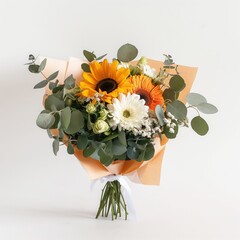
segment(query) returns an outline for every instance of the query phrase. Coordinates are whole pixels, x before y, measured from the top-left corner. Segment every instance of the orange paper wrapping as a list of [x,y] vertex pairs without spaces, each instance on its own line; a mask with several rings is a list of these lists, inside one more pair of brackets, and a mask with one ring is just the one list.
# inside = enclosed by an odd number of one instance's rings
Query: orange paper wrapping
[[[75,155],[87,172],[91,179],[97,179],[106,176],[114,174],[127,176],[132,182],[150,185],[160,185],[160,179],[162,162],[165,148],[168,140],[165,136],[160,143],[159,137],[155,139],[155,155],[151,160],[142,162],[138,162],[134,160],[119,160],[115,161],[107,167],[103,165],[97,160],[90,157],[87,158],[83,156],[83,153],[75,147]],[[81,65],[84,61],[80,59],[76,58],[70,58],[69,61],[65,61],[53,59],[48,58],[47,65],[43,73],[47,76],[56,71],[59,71],[58,79],[60,83],[63,83],[66,77],[72,74],[76,80],[76,85],[80,82],[82,78],[82,72]],[[186,87],[181,93],[179,97],[181,101],[185,102],[186,95],[188,94],[191,88],[197,72],[197,68],[184,66],[178,66],[178,70],[179,74],[183,77],[186,83]],[[163,62],[148,59],[148,64],[155,69],[159,69],[163,67]],[[51,93],[47,87],[45,90],[44,100]]]

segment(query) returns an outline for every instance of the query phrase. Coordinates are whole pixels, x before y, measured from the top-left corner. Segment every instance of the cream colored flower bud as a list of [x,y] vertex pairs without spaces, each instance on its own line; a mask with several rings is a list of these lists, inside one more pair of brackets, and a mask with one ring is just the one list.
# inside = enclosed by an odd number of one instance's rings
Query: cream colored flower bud
[[138,65],[146,65],[147,63],[147,58],[143,56],[144,57],[141,57],[137,64]]
[[108,124],[103,120],[97,120],[93,127],[93,132],[96,134],[98,134],[106,132],[110,130],[110,128]]
[[101,109],[103,110],[100,110],[99,115],[100,113],[100,117],[97,119],[106,120],[107,118],[107,116],[109,112],[105,109]]
[[95,108],[94,104],[90,103],[88,105],[87,103],[86,110],[89,114],[90,112],[90,114],[95,112],[96,110],[96,106]]

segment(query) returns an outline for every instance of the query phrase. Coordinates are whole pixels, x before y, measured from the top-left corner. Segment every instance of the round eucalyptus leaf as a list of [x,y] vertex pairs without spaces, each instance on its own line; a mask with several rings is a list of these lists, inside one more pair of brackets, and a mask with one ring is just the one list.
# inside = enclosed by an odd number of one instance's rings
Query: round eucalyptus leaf
[[186,104],[184,104],[180,101],[179,100],[175,100],[174,102],[168,104],[167,107],[166,111],[171,113],[173,115],[179,120],[184,121],[186,118],[187,113],[187,109],[185,105]]
[[197,109],[203,113],[208,114],[214,114],[218,112],[218,109],[213,105],[209,103],[202,103],[200,104],[195,107],[199,108]]
[[170,79],[169,84],[170,87],[173,91],[178,92],[182,91],[186,86],[184,79],[179,75],[175,75]]
[[209,129],[207,122],[201,117],[199,116],[195,117],[194,117],[191,122],[192,129],[198,134],[202,136],[207,134],[207,133]]
[[133,147],[128,147],[127,150],[127,156],[129,159],[133,159],[136,160],[139,156],[140,152],[137,148]]
[[78,110],[76,110],[71,113],[71,118],[68,128],[64,129],[64,131],[68,134],[74,134],[78,132],[78,131],[84,127],[84,119],[82,113]]
[[64,87],[67,89],[71,89],[75,87],[75,80],[72,74],[66,78],[64,82]]
[[121,155],[127,151],[127,149],[125,145],[122,145],[118,139],[114,139],[116,140],[113,140],[112,145],[112,151],[114,155]]
[[53,94],[53,95],[48,96],[48,97],[45,102],[45,107],[46,109],[51,111],[53,106],[55,108],[57,109],[55,110],[59,110],[58,111],[63,109],[65,106],[65,102],[57,96]]
[[63,127],[63,128],[67,129],[70,123],[71,117],[71,111],[70,107],[68,107],[64,108],[61,112],[61,124]]
[[72,141],[68,141],[68,143],[67,150],[68,154],[74,154],[74,148],[71,142]]
[[77,147],[80,151],[81,150],[85,149],[88,143],[88,137],[85,135],[79,135],[77,141]]
[[176,99],[176,94],[172,89],[168,88],[164,90],[163,95],[164,100],[168,100],[175,101]]
[[196,93],[189,93],[186,98],[188,103],[191,105],[196,106],[197,106],[202,103],[207,103],[207,101],[205,97],[200,94]]
[[149,143],[146,147],[144,156],[144,160],[146,161],[152,159],[152,158],[154,155],[155,151],[154,147],[152,143]]
[[39,73],[39,65],[35,64],[31,65],[30,64],[28,68],[31,73]]
[[134,46],[128,43],[129,44],[126,44],[120,47],[118,51],[117,56],[118,60],[122,61],[123,62],[129,62],[136,58],[138,54],[138,49]]
[[37,126],[43,129],[48,129],[54,124],[55,120],[54,116],[51,114],[46,113],[42,113],[38,115],[36,122]]

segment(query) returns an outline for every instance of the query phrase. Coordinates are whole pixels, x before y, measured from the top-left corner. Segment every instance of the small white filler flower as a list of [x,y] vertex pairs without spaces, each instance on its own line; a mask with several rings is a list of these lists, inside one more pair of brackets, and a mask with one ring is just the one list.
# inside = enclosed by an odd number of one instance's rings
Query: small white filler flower
[[148,106],[145,105],[145,101],[142,99],[140,99],[140,96],[136,94],[132,94],[128,93],[127,95],[120,93],[118,98],[113,99],[113,103],[108,105],[108,108],[112,116],[112,120],[111,127],[118,126],[119,130],[123,130],[121,129],[132,131],[130,130],[137,129],[141,129],[143,123],[144,118],[148,117]]

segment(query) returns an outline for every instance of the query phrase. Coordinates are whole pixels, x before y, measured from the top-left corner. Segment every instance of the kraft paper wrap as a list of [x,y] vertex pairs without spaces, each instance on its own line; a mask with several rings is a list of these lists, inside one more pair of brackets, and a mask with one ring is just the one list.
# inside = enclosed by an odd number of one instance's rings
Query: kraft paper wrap
[[[165,136],[160,143],[159,137],[155,139],[155,155],[151,160],[142,162],[138,162],[134,160],[119,160],[115,161],[107,167],[103,165],[97,160],[90,157],[87,158],[83,156],[83,153],[75,147],[75,155],[87,172],[89,176],[92,180],[100,178],[106,176],[114,174],[119,175],[124,175],[128,177],[132,182],[139,183],[149,185],[160,185],[160,179],[162,162],[165,149],[168,140]],[[72,74],[76,80],[77,85],[82,79],[82,72],[81,65],[84,61],[80,59],[76,58],[71,58],[67,61],[53,59],[47,58],[47,65],[43,72],[47,77],[55,71],[59,71],[58,79],[60,83],[63,83],[66,77]],[[185,102],[186,95],[188,94],[191,88],[197,72],[197,68],[193,67],[181,66],[179,64],[178,69],[179,74],[182,76],[186,83],[186,87],[181,93],[179,97],[181,101]],[[154,60],[148,59],[148,64],[153,68],[157,70],[163,67],[163,62]],[[49,94],[51,94],[50,90],[46,87],[45,92],[43,102]],[[57,131],[52,131],[56,133],[57,135]],[[135,64],[136,62],[131,63]]]

